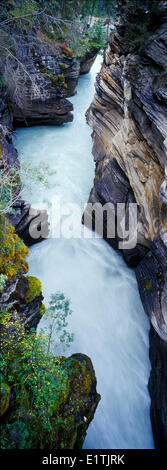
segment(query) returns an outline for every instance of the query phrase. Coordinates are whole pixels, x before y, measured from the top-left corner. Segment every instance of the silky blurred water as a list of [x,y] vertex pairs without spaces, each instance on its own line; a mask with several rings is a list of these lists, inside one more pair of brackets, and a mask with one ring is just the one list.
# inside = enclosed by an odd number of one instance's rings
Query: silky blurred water
[[[150,448],[154,447],[150,419],[150,401],[147,386],[150,371],[149,352],[149,322],[143,310],[139,296],[134,272],[128,269],[121,257],[102,239],[87,239],[83,238],[67,239],[63,238],[57,239],[49,238],[31,248],[28,260],[30,274],[39,277],[43,284],[44,304],[48,305],[50,294],[60,291],[70,298],[73,312],[69,322],[69,330],[75,334],[75,338],[65,355],[81,352],[90,356],[97,376],[97,390],[101,395],[101,399],[92,422],[89,427],[84,445],[86,449]],[[77,202],[82,210],[88,199],[94,176],[94,165],[91,153],[92,144],[91,137],[91,130],[85,122],[85,111],[93,99],[95,77],[100,68],[101,57],[98,57],[90,73],[80,78],[76,95],[71,100],[74,105],[74,121],[61,127],[45,126],[16,130],[15,144],[21,157],[21,161],[26,160],[36,166],[45,161],[56,173],[50,176],[51,187],[46,189],[37,184],[33,186],[31,194],[28,188],[25,195],[31,203],[51,201],[53,195],[60,196],[62,203]],[[44,317],[40,322],[39,329],[47,323]],[[65,354],[59,346],[55,353]]]

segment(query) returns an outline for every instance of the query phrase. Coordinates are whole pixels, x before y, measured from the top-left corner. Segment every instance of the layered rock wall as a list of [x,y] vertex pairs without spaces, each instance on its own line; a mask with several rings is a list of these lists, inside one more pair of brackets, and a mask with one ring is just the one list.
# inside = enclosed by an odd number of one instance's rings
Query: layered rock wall
[[[167,55],[167,2],[143,2],[127,0],[118,2],[121,14],[116,30],[111,36],[110,40],[105,52],[103,64],[96,81],[96,92],[92,103],[87,113],[87,120],[93,131],[93,156],[96,163],[94,185],[88,201],[94,204],[99,202],[103,205],[111,202],[115,207],[115,212],[117,217],[117,203],[124,203],[126,208],[125,219],[121,221],[127,224],[129,203],[137,203],[138,213],[137,236],[137,245],[132,249],[123,249],[123,255],[129,266],[135,267],[139,290],[144,308],[161,340],[161,351],[167,340],[167,190],[167,77],[166,73]],[[166,446],[167,412],[167,398],[164,389],[167,385],[165,373],[158,375],[156,357],[159,353],[154,350],[156,342],[151,335],[150,345],[152,364],[153,369],[150,384],[150,391],[152,399],[152,420],[154,418],[153,430],[159,429],[163,430],[159,441],[156,434],[155,440],[158,445]],[[104,237],[114,248],[118,249],[120,240],[118,234],[113,238],[107,238],[107,220],[104,212]],[[162,393],[158,404],[156,393],[153,389],[153,383],[162,388]],[[89,203],[83,216],[83,221],[89,220]],[[164,360],[162,368],[166,366]]]
[[[5,362],[6,349],[4,327],[7,331],[7,336],[12,342],[13,350],[17,352],[17,342],[21,341],[22,334],[29,336],[30,329],[36,329],[39,322],[45,310],[43,299],[41,282],[36,277],[26,275],[28,271],[28,265],[26,259],[29,250],[15,232],[13,227],[5,217],[0,215],[0,313],[2,317],[1,322],[1,351],[3,366]],[[59,361],[62,369],[64,369],[64,376],[59,393],[55,393],[54,406],[49,416],[52,428],[52,439],[49,443],[50,448],[58,449],[63,447],[67,449],[82,448],[88,426],[93,418],[100,396],[96,390],[96,377],[90,358],[82,354],[75,354],[68,358],[55,356],[55,362]],[[38,415],[37,409],[33,407],[34,397],[31,390],[26,384],[31,373],[32,381],[34,372],[32,365],[31,371],[27,372],[25,383],[18,380],[21,385],[22,400],[18,399],[16,392],[17,386],[15,382],[15,378],[11,371],[10,378],[7,365],[2,367],[1,381],[2,385],[0,395],[1,400],[0,415],[2,421],[1,426],[2,436],[4,436],[4,430],[9,434],[5,439],[5,448],[37,448],[41,448],[41,423],[42,417]],[[21,430],[30,425],[31,420],[28,416],[36,412],[35,428],[24,435]],[[42,436],[43,448],[48,447],[48,430],[44,425]],[[26,377],[27,360],[25,347],[24,356],[22,360],[22,368]],[[4,326],[3,317],[10,312],[10,319]],[[45,370],[41,370],[42,374],[45,375]],[[11,364],[13,359],[11,350]],[[13,369],[17,368],[15,363]],[[2,276],[4,281],[2,286]],[[2,437],[2,447],[4,442]],[[41,365],[40,363],[38,373]]]

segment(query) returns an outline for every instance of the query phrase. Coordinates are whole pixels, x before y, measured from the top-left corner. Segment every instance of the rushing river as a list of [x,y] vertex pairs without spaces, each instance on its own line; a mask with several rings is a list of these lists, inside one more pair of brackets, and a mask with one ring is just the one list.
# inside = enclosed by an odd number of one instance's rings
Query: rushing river
[[[149,352],[149,323],[141,305],[133,270],[128,269],[121,257],[102,239],[88,239],[82,238],[67,239],[63,237],[59,238],[49,238],[31,248],[28,261],[30,274],[39,277],[42,281],[45,306],[48,305],[50,294],[61,291],[71,300],[72,315],[69,322],[69,328],[75,335],[74,341],[65,355],[69,355],[75,352],[81,352],[87,354],[92,360],[97,378],[97,389],[101,396],[101,400],[96,411],[94,419],[89,427],[84,447],[90,449],[153,448],[153,440],[149,413],[150,409],[150,401],[147,386],[150,371]],[[94,165],[91,153],[91,130],[85,122],[85,111],[93,99],[95,77],[100,67],[101,57],[98,57],[90,73],[80,78],[77,93],[71,100],[74,105],[74,121],[61,127],[37,127],[25,129],[19,129],[16,133],[15,144],[22,159],[37,165],[42,161],[48,163],[55,173],[50,176],[50,189],[41,188],[40,184],[35,184],[31,194],[28,189],[26,197],[32,204],[51,200],[54,195],[60,196],[62,203],[78,203],[82,211],[87,200],[93,183],[94,171]],[[65,354],[59,347],[55,352]],[[40,328],[45,322],[44,318],[40,324]]]

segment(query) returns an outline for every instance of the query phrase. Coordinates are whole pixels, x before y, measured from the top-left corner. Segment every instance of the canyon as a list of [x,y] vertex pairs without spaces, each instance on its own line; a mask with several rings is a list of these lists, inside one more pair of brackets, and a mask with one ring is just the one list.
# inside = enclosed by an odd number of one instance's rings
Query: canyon
[[[137,246],[131,250],[123,250],[122,255],[128,266],[134,270],[143,307],[151,323],[149,340],[151,369],[149,384],[149,389],[151,400],[151,417],[155,448],[167,448],[167,285],[167,106],[167,78],[166,74],[167,52],[167,2],[160,2],[160,7],[157,13],[157,25],[147,32],[136,46],[130,34],[130,25],[134,23],[134,13],[137,17],[139,24],[143,22],[144,1],[135,1],[133,7],[130,0],[118,0],[120,18],[105,50],[103,64],[97,76],[95,86],[96,90],[93,100],[86,113],[86,121],[92,129],[93,153],[95,165],[94,183],[88,201],[95,205],[98,201],[103,205],[110,202],[117,207],[117,203],[124,203],[126,207],[125,223],[128,224],[128,209],[130,203],[137,203],[138,211]],[[3,158],[10,166],[15,165],[19,168],[20,164],[17,152],[12,142],[11,130],[20,127],[41,125],[58,126],[72,122],[73,105],[67,98],[75,95],[79,74],[88,72],[98,52],[94,50],[91,56],[87,55],[85,59],[80,65],[76,65],[70,55],[59,50],[55,58],[52,47],[41,42],[40,37],[33,53],[27,48],[22,48],[21,52],[30,73],[38,87],[33,88],[28,79],[24,85],[24,100],[20,107],[13,101],[12,105],[7,89],[1,89],[0,117],[1,121],[1,149]],[[21,272],[21,276],[10,279],[1,297],[2,309],[9,303],[17,304],[20,315],[26,311],[28,325],[37,327],[41,317],[42,291],[29,303],[25,305],[24,297],[28,289],[28,281]],[[91,421],[100,398],[96,391],[96,380],[90,359],[77,355],[73,359],[80,362],[86,361],[87,373],[91,375],[92,387],[86,397],[88,406],[83,411],[82,400],[79,414],[76,418],[77,425],[74,431],[75,438],[71,444],[71,434],[67,443],[79,448],[83,445],[88,426]],[[9,216],[9,220],[15,228],[17,235],[28,245],[34,244],[29,235],[29,223],[38,216],[39,211],[29,216],[30,204],[20,198],[16,205],[17,211]],[[119,237],[106,240],[114,249],[118,250]],[[48,227],[48,215],[44,213],[44,224]],[[83,224],[85,215],[89,218],[89,205],[83,215]],[[83,416],[87,413],[88,422],[83,423]],[[104,234],[107,222],[104,215]]]
[[[105,52],[103,65],[96,79],[96,91],[93,102],[86,114],[87,121],[92,128],[93,152],[94,160],[96,165],[94,183],[89,199],[92,204],[99,202],[103,205],[112,202],[115,206],[119,202],[126,204],[125,224],[128,218],[128,204],[135,201],[138,207],[137,246],[131,250],[123,250],[123,256],[128,265],[135,268],[139,291],[144,308],[151,321],[150,344],[150,358],[152,365],[152,369],[149,387],[152,400],[151,411],[155,442],[160,447],[166,446],[167,432],[167,377],[166,373],[167,355],[167,207],[167,184],[166,179],[167,157],[167,81],[165,71],[167,60],[167,2],[162,2],[158,15],[158,27],[144,39],[139,49],[132,52],[128,28],[131,23],[135,21],[134,9],[139,22],[139,13],[144,7],[143,2],[136,2],[131,12],[132,2],[128,1],[118,3],[122,14],[116,30],[112,35]],[[119,238],[106,240],[117,250]],[[89,206],[85,210],[85,214],[89,219]],[[104,228],[106,228],[106,220],[104,216]]]

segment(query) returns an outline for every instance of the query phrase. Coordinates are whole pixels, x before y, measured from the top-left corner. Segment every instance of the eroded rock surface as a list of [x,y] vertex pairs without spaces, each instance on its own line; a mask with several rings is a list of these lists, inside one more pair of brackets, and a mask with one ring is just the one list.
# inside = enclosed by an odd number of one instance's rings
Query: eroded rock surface
[[[15,173],[16,188],[18,183],[18,190],[13,191],[13,195],[11,199],[12,205],[12,212],[10,209],[10,203],[7,212],[7,216],[11,223],[15,228],[17,235],[24,241],[27,246],[29,246],[39,241],[41,241],[47,236],[49,232],[49,228],[48,215],[46,211],[41,211],[32,209],[30,204],[23,200],[19,188],[20,178],[19,174],[20,166],[18,154],[13,144],[11,131],[8,127],[0,125],[0,170],[5,170],[6,174],[10,175],[11,171]],[[42,231],[43,237],[40,234]]]
[[[33,408],[34,398],[31,387],[29,388],[24,382],[22,392],[26,400],[20,401],[15,391],[16,385],[13,378],[8,376],[8,371],[3,371],[5,378],[1,374],[1,407],[0,411],[2,432],[7,430],[7,436],[4,448],[45,448],[64,449],[82,448],[87,429],[94,416],[100,397],[96,389],[97,382],[92,363],[89,357],[83,354],[75,354],[70,357],[55,356],[55,360],[64,372],[60,388],[55,394],[54,406],[50,412],[50,421],[52,428],[51,440],[48,445],[48,428],[43,427],[44,431],[41,440],[41,421],[44,417],[37,417],[34,428],[29,431],[25,436],[26,443],[20,439],[21,433],[17,432],[18,416],[20,428],[26,423],[29,427],[29,414],[37,411]],[[3,316],[10,311],[10,320],[1,323],[2,339],[1,337],[2,354],[7,332],[7,338],[14,338],[12,345],[17,351],[17,341],[21,341],[22,335],[29,335],[30,328],[36,328],[45,310],[43,302],[42,287],[40,280],[36,277],[27,275],[28,267],[26,259],[29,250],[15,232],[13,227],[8,220],[1,216],[0,221],[0,272],[1,276],[0,295],[0,311]],[[22,358],[22,366],[26,368],[26,359]],[[31,372],[33,381],[34,370],[32,366]],[[2,275],[5,280],[2,286]],[[10,379],[10,386],[7,384]]]
[[[93,154],[96,165],[94,185],[89,198],[89,203],[101,202],[103,206],[110,202],[114,205],[116,216],[118,203],[125,203],[125,216],[120,222],[127,225],[128,217],[128,203],[137,203],[138,211],[137,238],[137,245],[131,249],[123,249],[123,254],[126,261],[130,266],[136,267],[136,274],[140,293],[144,308],[154,328],[158,334],[159,340],[154,341],[155,348],[158,341],[166,345],[167,339],[167,185],[167,78],[166,72],[167,54],[167,2],[121,1],[117,1],[121,12],[121,17],[105,51],[104,60],[102,67],[96,81],[96,92],[92,103],[87,113],[87,121],[92,128]],[[152,370],[150,384],[150,391],[152,399],[152,410],[153,428],[158,431],[155,440],[156,446],[166,446],[167,420],[166,412],[167,404],[165,386],[167,390],[167,379],[164,369],[167,365],[164,359],[161,365],[162,374],[158,374],[158,366],[156,352],[152,356]],[[107,238],[107,222],[104,214],[103,225],[104,230],[103,235],[114,248],[119,248],[120,239],[117,232],[115,238]],[[84,212],[83,221],[90,219],[89,204]],[[161,393],[152,389],[155,384],[161,389]],[[142,35],[144,28],[148,33]]]

